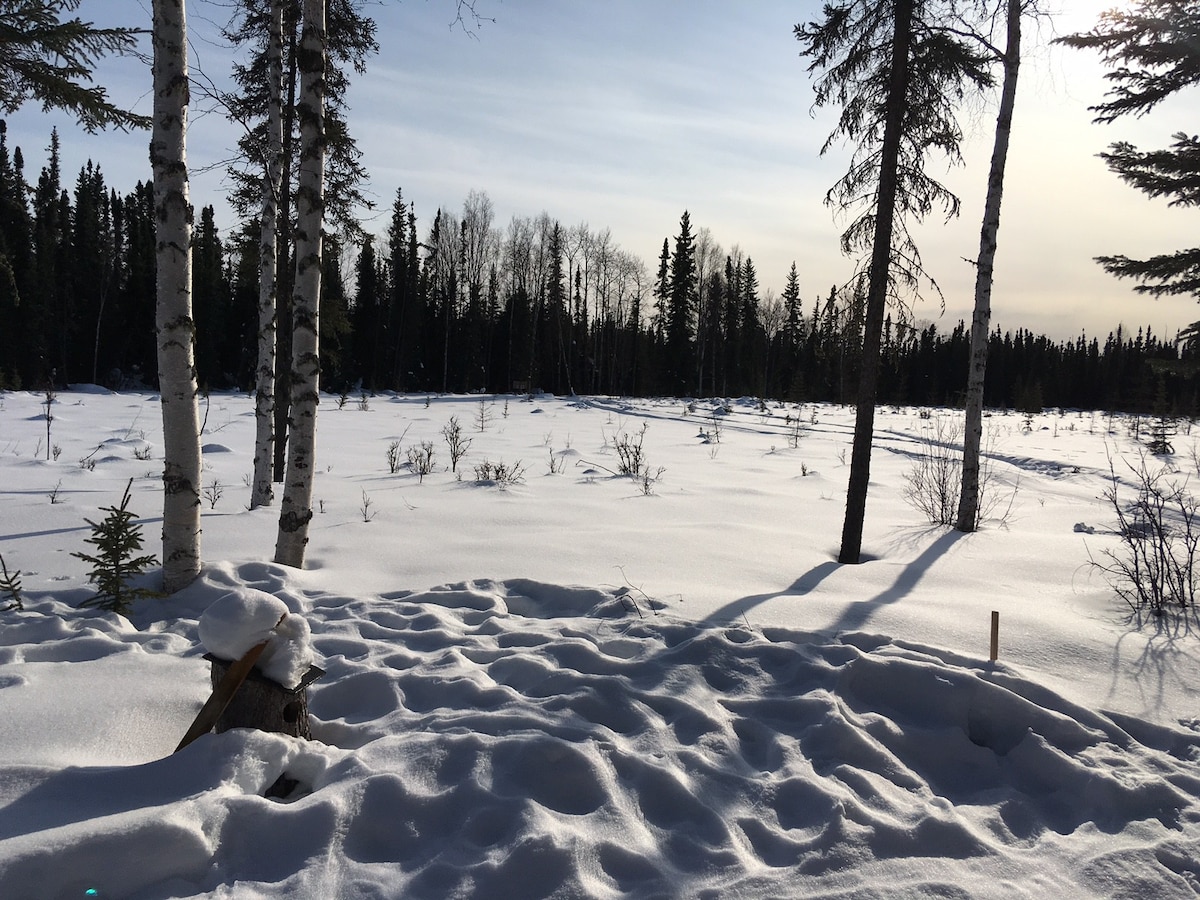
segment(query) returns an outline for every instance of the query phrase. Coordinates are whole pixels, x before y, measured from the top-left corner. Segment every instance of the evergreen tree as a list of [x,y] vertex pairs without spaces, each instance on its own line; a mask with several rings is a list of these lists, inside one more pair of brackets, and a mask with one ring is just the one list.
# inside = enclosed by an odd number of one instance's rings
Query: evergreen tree
[[110,316],[106,314],[103,344],[112,350],[111,367],[122,369],[122,376],[147,384],[155,383],[154,374],[157,370],[157,349],[155,337],[156,305],[157,301],[156,220],[153,183],[149,181],[138,183],[133,191],[125,197],[121,204],[124,240],[122,275],[116,306]]
[[781,383],[789,399],[798,400],[802,397],[803,385],[801,366],[801,351],[805,336],[805,324],[796,263],[792,261],[781,298],[783,303],[785,317],[780,365],[781,369]]
[[[1128,9],[1115,9],[1101,14],[1099,25],[1091,31],[1059,39],[1072,47],[1096,49],[1112,70],[1105,76],[1112,84],[1105,102],[1093,107],[1097,122],[1111,122],[1125,115],[1144,115],[1173,94],[1200,84],[1200,7],[1192,0],[1141,0]],[[1122,180],[1150,196],[1170,198],[1171,205],[1189,207],[1200,205],[1200,138],[1179,131],[1168,149],[1144,152],[1127,142],[1116,142],[1101,157]],[[1192,294],[1200,298],[1200,246],[1138,260],[1121,255],[1098,257],[1105,270],[1120,278],[1132,278],[1141,283],[1134,290],[1155,296]]]
[[563,235],[561,225],[555,221],[551,230],[548,251],[549,268],[546,281],[544,308],[546,312],[543,333],[548,337],[542,371],[555,373],[552,383],[552,390],[559,393],[564,389],[573,396],[574,391],[567,359],[566,343],[570,333],[570,323],[565,281]]
[[92,384],[100,382],[101,366],[101,340],[104,315],[118,278],[117,265],[118,258],[111,203],[100,168],[89,161],[79,174],[76,184],[69,254],[71,287],[67,308],[69,322],[63,327],[68,333],[68,356],[79,367],[84,360],[91,360],[91,366],[86,370]]
[[199,384],[208,388],[225,388],[233,385],[240,352],[241,331],[233,317],[231,288],[226,274],[224,247],[218,233],[213,206],[202,208],[200,223],[193,237],[193,307],[196,324],[196,364]]
[[69,202],[61,189],[60,144],[58,133],[55,129],[51,135],[48,164],[41,170],[33,195],[33,271],[31,277],[31,290],[27,296],[23,324],[29,336],[26,365],[30,385],[43,385],[52,379],[61,366],[63,378],[67,375],[62,354],[65,323],[63,304],[69,291],[66,281],[70,270],[63,265],[63,249],[69,238]]
[[924,172],[928,153],[938,149],[957,159],[961,133],[954,116],[954,103],[963,97],[964,84],[984,85],[990,81],[980,54],[951,31],[940,30],[936,24],[954,16],[954,7],[938,0],[843,0],[824,5],[824,21],[795,26],[795,33],[811,62],[809,70],[821,73],[816,84],[816,107],[835,102],[843,109],[838,123],[822,149],[823,153],[840,137],[859,142],[848,172],[830,191],[826,201],[841,207],[865,206],[842,235],[843,250],[866,254],[868,282],[863,349],[847,506],[839,560],[844,563],[859,562],[867,494],[882,331],[887,298],[899,286],[916,287],[922,271],[919,254],[906,225],[909,219],[920,219],[938,205],[949,215],[957,214],[958,199]]
[[128,509],[132,479],[129,480],[119,505],[101,508],[109,514],[99,523],[86,519],[92,530],[92,536],[84,540],[96,548],[95,554],[74,551],[71,555],[92,565],[87,579],[96,587],[96,595],[81,603],[81,607],[96,607],[127,616],[133,601],[157,596],[153,590],[131,586],[129,581],[143,574],[158,561],[153,554],[140,554],[142,547],[141,525],[136,524],[136,515]]
[[727,395],[736,389],[742,362],[742,295],[743,261],[739,258],[735,264],[732,256],[728,256],[726,260],[722,318],[724,351],[724,368],[720,384],[720,393]]
[[131,28],[99,28],[76,17],[64,20],[64,15],[78,9],[82,0],[0,0],[0,111],[12,113],[29,100],[38,101],[46,112],[56,107],[72,113],[89,133],[111,126],[123,129],[150,125],[149,117],[136,115],[115,106],[108,100],[105,87],[94,83],[93,70],[98,58],[109,53],[123,53],[135,50],[138,30]]
[[341,267],[341,248],[336,237],[326,236],[323,241],[321,287],[319,317],[321,372],[331,384],[346,384],[350,374],[346,366],[353,366],[354,362],[346,359],[353,329],[350,318],[350,304]]
[[24,321],[26,314],[34,300],[30,286],[32,263],[31,221],[27,201],[28,187],[24,180],[22,154],[18,147],[10,157],[5,123],[0,119],[0,388],[19,388],[27,377],[25,349],[33,336]]
[[669,310],[671,299],[671,280],[670,276],[671,262],[669,243],[669,239],[664,238],[662,250],[659,259],[659,263],[653,291],[656,305],[652,326],[660,340],[665,331],[665,324],[669,316]]
[[364,389],[375,390],[383,386],[383,365],[382,352],[388,341],[386,322],[386,308],[383,295],[384,279],[375,250],[373,238],[368,234],[361,243],[355,269],[356,273],[354,299],[350,319],[351,331],[350,335],[351,357],[344,368],[345,378],[361,380]]
[[665,328],[667,384],[673,393],[685,393],[691,383],[691,374],[694,370],[693,349],[694,328],[693,324],[696,310],[697,294],[695,249],[689,213],[685,210],[681,217],[679,234],[675,238],[674,252],[670,261],[670,278]]
[[391,222],[387,236],[387,270],[389,277],[387,287],[387,330],[390,340],[386,355],[387,364],[386,373],[389,386],[403,391],[412,385],[414,368],[419,368],[419,354],[422,342],[422,325],[425,315],[420,293],[420,267],[416,229],[415,214],[403,198],[402,190],[398,188],[393,205]]

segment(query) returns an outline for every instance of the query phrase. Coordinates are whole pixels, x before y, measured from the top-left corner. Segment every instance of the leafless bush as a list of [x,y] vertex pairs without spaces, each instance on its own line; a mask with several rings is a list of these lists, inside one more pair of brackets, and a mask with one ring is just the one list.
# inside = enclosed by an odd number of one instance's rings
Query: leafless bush
[[1117,548],[1103,550],[1099,560],[1091,556],[1091,564],[1104,574],[1116,593],[1136,612],[1147,610],[1156,616],[1163,616],[1169,611],[1184,612],[1194,605],[1197,583],[1195,564],[1197,547],[1200,542],[1200,503],[1186,488],[1188,480],[1163,466],[1152,470],[1143,454],[1136,465],[1125,463],[1133,476],[1135,496],[1131,503],[1124,499],[1115,465],[1110,456],[1110,484],[1103,495],[1116,516]]
[[224,487],[219,480],[215,479],[205,486],[202,493],[205,500],[210,503],[210,508],[214,510],[224,491]]
[[419,482],[423,482],[423,478],[433,471],[435,456],[432,442],[424,442],[420,444],[409,447],[407,451],[407,460],[411,471],[418,476]]
[[912,467],[904,476],[905,483],[903,495],[908,504],[924,515],[930,524],[947,525],[955,523],[961,487],[961,455],[962,425],[957,421],[939,417],[928,420],[930,424],[923,426],[919,452]]
[[512,464],[507,464],[502,461],[494,463],[486,459],[475,467],[476,482],[482,484],[492,483],[502,487],[523,482],[525,473],[525,469],[520,460]]
[[652,495],[654,487],[661,478],[666,469],[660,466],[652,472],[649,467],[645,467],[636,478],[637,483],[643,495],[648,496]]
[[719,444],[723,433],[723,417],[726,413],[725,407],[713,411],[710,418],[711,427],[708,440],[712,443]]
[[462,428],[457,418],[453,415],[441,431],[449,450],[451,461],[451,472],[457,472],[457,464],[465,455],[471,444],[471,439],[464,436]]
[[643,423],[641,431],[635,436],[622,432],[613,443],[618,455],[618,473],[625,476],[640,477],[647,465],[643,444],[644,437],[648,427],[648,423]]
[[393,441],[389,443],[386,453],[386,458],[389,471],[390,474],[396,474],[401,466],[400,455],[400,441]]
[[[956,522],[962,482],[962,422],[956,418],[934,417],[923,428],[921,448],[911,469],[905,476],[904,497],[910,506],[922,513],[931,525],[951,525]],[[992,465],[990,455],[992,438],[990,434],[986,438],[987,445],[980,455],[979,502],[976,514],[976,527],[986,519],[996,519],[1002,526],[1008,523],[1019,488],[1019,481],[1008,488],[1001,485]]]

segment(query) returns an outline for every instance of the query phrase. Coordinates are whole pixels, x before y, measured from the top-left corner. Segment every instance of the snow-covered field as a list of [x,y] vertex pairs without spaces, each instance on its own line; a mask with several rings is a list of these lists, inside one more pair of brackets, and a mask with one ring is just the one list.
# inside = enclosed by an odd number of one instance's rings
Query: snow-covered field
[[[1007,522],[968,536],[929,526],[903,500],[904,475],[933,422],[915,409],[880,409],[862,566],[836,565],[853,417],[851,409],[734,401],[714,419],[712,402],[392,396],[322,400],[309,568],[298,572],[272,564],[277,511],[246,511],[253,433],[252,403],[244,396],[213,395],[206,411],[205,466],[204,571],[198,583],[168,600],[140,602],[131,619],[75,607],[90,595],[84,562],[72,556],[130,479],[150,552],[159,550],[161,419],[156,396],[87,390],[60,393],[53,409],[49,460],[41,394],[0,393],[0,555],[23,579],[26,610],[0,613],[0,898],[453,898],[1194,897],[1200,892],[1200,633],[1138,624],[1086,561],[1115,541],[1103,499],[1109,454],[1134,459],[1138,447],[1121,418],[1074,412],[989,418],[999,491],[1018,491]],[[313,742],[239,730],[206,737],[171,755],[210,690],[196,620],[214,600],[243,587],[270,592],[308,620],[322,678],[310,690]],[[615,476],[618,441],[645,433],[642,444],[655,484]],[[422,479],[386,459],[426,440],[434,444],[436,470]],[[475,483],[475,466],[521,461],[525,480],[508,486]],[[454,415],[472,443],[455,476],[441,432]],[[300,783],[283,801],[262,796],[283,772]],[[1000,660],[987,661],[991,611],[1000,611]],[[1189,470],[1191,438],[1180,435],[1175,463]],[[805,423],[793,449],[788,415]]]

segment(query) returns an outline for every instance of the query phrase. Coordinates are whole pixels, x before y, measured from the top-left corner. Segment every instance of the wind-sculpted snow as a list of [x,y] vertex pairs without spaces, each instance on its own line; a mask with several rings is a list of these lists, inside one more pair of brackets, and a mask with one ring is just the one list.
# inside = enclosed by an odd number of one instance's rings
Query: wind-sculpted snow
[[[153,897],[638,898],[1135,896],[1187,897],[1200,888],[1200,735],[1082,709],[1004,667],[862,632],[830,638],[782,628],[704,627],[665,616],[628,592],[515,581],[468,583],[364,599],[295,588],[279,592],[308,619],[326,676],[311,689],[314,742],[241,731],[205,737],[179,754],[137,766],[49,768],[18,765],[19,750],[7,745],[0,798],[0,897],[74,897],[93,887],[106,897]],[[105,615],[68,629],[59,618],[34,612],[3,632],[9,663],[0,693],[35,692],[41,662],[70,662],[53,670],[108,663],[95,678],[119,677],[121,659],[175,660],[195,622],[149,636]],[[214,597],[240,579],[250,588],[281,587],[275,566],[210,569],[191,598]],[[283,801],[262,796],[284,773],[296,782]]]
[[[94,593],[80,552],[90,526],[130,483],[147,550],[156,552],[162,497],[158,398],[149,395],[61,392],[48,435],[41,394],[0,393],[0,554],[21,577],[24,609],[0,611],[0,899],[213,897],[228,900],[336,898],[640,898],[1195,898],[1200,891],[1200,653],[1194,617],[1139,622],[1085,562],[1117,544],[1104,491],[1144,452],[1131,421],[1078,412],[991,416],[991,458],[1002,489],[1018,490],[1008,518],[967,536],[931,526],[904,501],[905,475],[939,411],[879,408],[872,477],[863,566],[835,563],[854,408],[741,400],[376,396],[366,405],[325,403],[309,552],[304,571],[270,564],[278,509],[244,509],[243,483],[252,466],[253,398],[214,393],[205,440],[204,576],[178,595],[136,603],[129,620],[78,606]],[[323,677],[310,688],[314,742],[241,731],[207,736],[171,755],[211,689],[196,622],[217,599],[242,588],[266,593],[307,622]],[[449,415],[471,428],[471,456],[423,478],[385,466],[389,445],[440,441]],[[649,494],[614,472],[620,435],[642,436],[650,465],[665,472]],[[524,461],[525,481],[505,487],[474,485],[468,473],[482,460]],[[990,612],[1001,614],[1000,663],[986,662]],[[1172,465],[1186,472],[1186,444]]]

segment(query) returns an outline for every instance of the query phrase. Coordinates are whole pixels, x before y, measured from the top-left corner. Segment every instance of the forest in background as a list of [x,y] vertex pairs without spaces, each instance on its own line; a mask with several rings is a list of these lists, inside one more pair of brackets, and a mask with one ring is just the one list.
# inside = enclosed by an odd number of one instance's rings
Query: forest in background
[[[472,191],[458,213],[439,209],[427,232],[419,235],[416,212],[397,191],[386,234],[330,236],[323,258],[321,313],[322,385],[330,391],[491,392],[542,390],[563,394],[750,396],[795,401],[853,402],[862,342],[863,286],[857,283],[804,293],[794,264],[781,294],[762,290],[752,257],[736,247],[726,252],[684,212],[653,268],[618,245],[608,230],[563,225],[545,212],[497,226],[488,194]],[[69,188],[59,167],[59,136],[52,134],[45,164],[31,183],[21,148],[10,148],[0,130],[0,388],[34,388],[90,381],[114,388],[155,387],[155,253],[152,187],[147,179],[123,195],[106,184],[100,166],[88,162]],[[1197,355],[1191,344],[1141,328],[1134,332],[1118,327],[1102,341],[1092,335],[1059,342],[1023,329],[991,334],[985,404],[1028,411],[1057,406],[1194,416],[1200,409]],[[222,236],[209,205],[200,210],[194,234],[193,293],[198,381],[206,390],[253,389],[259,268],[256,221]],[[880,403],[961,406],[968,373],[969,327],[961,322],[946,331],[895,309],[885,325]]]

